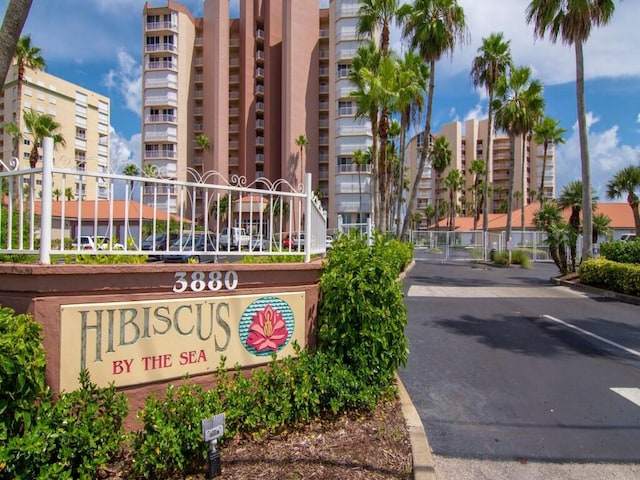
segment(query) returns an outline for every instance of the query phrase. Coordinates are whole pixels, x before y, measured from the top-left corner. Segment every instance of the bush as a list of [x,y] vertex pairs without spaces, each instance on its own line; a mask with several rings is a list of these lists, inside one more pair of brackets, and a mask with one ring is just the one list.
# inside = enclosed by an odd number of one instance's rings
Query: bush
[[91,479],[96,478],[97,469],[107,464],[121,449],[125,436],[122,426],[128,412],[127,400],[125,396],[116,392],[114,387],[100,388],[90,382],[88,371],[83,371],[80,375],[81,388],[71,393],[62,393],[57,401],[53,401],[50,395],[45,395],[41,398],[36,417],[31,427],[25,429],[24,435],[12,438],[0,453],[0,472],[11,474],[13,478],[45,479]]
[[518,249],[514,249],[511,253],[511,261],[509,261],[509,252],[507,251],[495,252],[493,263],[500,265],[508,265],[512,264],[519,265],[523,268],[531,268],[531,260],[527,250]]
[[630,295],[640,296],[640,265],[619,263],[605,259],[590,259],[582,262],[579,268],[580,279],[583,283],[596,286],[604,286],[613,291]]
[[635,264],[640,264],[640,240],[635,241],[621,241],[605,242],[600,245],[600,256],[607,259],[615,262]]
[[329,253],[321,281],[321,297],[318,320],[318,344],[320,349],[334,356],[352,369],[360,380],[367,384],[384,388],[390,385],[398,367],[406,364],[408,353],[407,341],[404,332],[407,320],[406,308],[403,303],[401,285],[398,281],[398,274],[407,261],[407,250],[399,247],[399,242],[386,240],[376,235],[372,248],[367,245],[366,238],[356,233],[340,236]]
[[31,316],[21,314],[17,316],[11,308],[0,308],[0,445],[4,444],[9,438],[22,434],[24,430],[30,427],[36,412],[36,403],[40,396],[45,390],[45,371],[46,363],[44,350],[41,343],[42,333],[42,328]]

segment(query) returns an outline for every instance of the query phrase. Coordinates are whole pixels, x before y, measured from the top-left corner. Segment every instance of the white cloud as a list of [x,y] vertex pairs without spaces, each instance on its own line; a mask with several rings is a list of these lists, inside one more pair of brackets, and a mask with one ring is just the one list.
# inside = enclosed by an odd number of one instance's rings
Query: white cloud
[[139,115],[141,114],[142,103],[141,94],[141,89],[142,69],[139,63],[136,62],[134,58],[121,48],[117,56],[118,64],[115,70],[111,69],[105,76],[104,81],[105,85],[110,89],[116,89],[123,97],[125,102],[126,108]]
[[110,143],[109,147],[110,151],[110,167],[113,172],[121,172],[126,165],[133,163],[139,166],[141,165],[140,159],[141,139],[141,134],[134,134],[129,140],[119,135],[112,126],[110,129]]
[[471,110],[467,112],[464,118],[464,122],[471,119],[480,120],[484,119],[488,117],[488,113],[483,107],[482,103],[477,103]]
[[[635,147],[620,144],[619,134],[619,127],[615,125],[601,132],[596,132],[591,128],[600,120],[590,112],[587,117],[590,161],[591,169],[591,183],[601,201],[609,201],[606,196],[606,183],[620,170],[625,167],[636,163],[640,155],[640,145]],[[577,122],[573,127],[571,136],[566,139],[565,145],[559,145],[556,154],[556,189],[558,195],[565,185],[574,180],[581,180],[581,165],[578,127]]]
[[[445,59],[439,63],[437,73],[445,76],[468,72],[472,62],[483,39],[494,32],[503,32],[505,40],[510,40],[513,59],[516,64],[531,66],[534,73],[546,84],[557,84],[571,82],[575,80],[575,56],[573,47],[560,43],[552,44],[548,38],[533,40],[533,26],[526,23],[525,12],[530,0],[492,0],[489,15],[486,2],[475,0],[459,0],[459,4],[464,8],[471,39],[469,44],[456,49],[451,62]],[[636,46],[640,43],[640,29],[636,28],[636,19],[640,17],[640,1],[616,2],[616,12],[608,25],[594,29],[584,49],[585,79],[628,75],[635,76],[640,75],[640,63]]]

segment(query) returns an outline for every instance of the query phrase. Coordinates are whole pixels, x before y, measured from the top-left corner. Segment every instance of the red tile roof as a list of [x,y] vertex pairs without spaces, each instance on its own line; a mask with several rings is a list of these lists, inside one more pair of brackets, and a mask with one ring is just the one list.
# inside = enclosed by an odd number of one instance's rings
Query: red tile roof
[[[610,227],[614,229],[627,229],[634,230],[635,227],[632,210],[628,203],[609,203],[599,202],[596,207],[595,213],[603,213],[611,219]],[[488,230],[501,231],[506,229],[507,214],[488,214]],[[534,203],[525,207],[525,228],[531,230],[535,229],[533,221],[534,214],[539,210],[539,203]],[[473,217],[456,217],[455,222],[456,231],[466,231],[473,230]],[[511,216],[512,228],[521,228],[521,208],[513,210]],[[447,219],[439,221],[439,227],[442,231],[447,228]],[[568,208],[563,210],[563,217],[568,221],[571,212]],[[481,215],[477,225],[477,230],[482,230],[483,226],[483,219]]]

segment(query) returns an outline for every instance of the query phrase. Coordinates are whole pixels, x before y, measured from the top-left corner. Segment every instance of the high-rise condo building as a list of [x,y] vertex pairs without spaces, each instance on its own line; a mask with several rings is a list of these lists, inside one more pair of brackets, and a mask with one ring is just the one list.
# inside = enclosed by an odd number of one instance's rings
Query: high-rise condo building
[[[440,200],[449,200],[447,188],[443,181],[450,170],[457,169],[463,174],[465,181],[465,188],[459,192],[458,201],[462,215],[471,215],[472,191],[469,187],[474,184],[474,176],[471,170],[472,162],[477,159],[486,160],[486,149],[488,145],[487,127],[488,119],[480,120],[470,119],[463,124],[457,121],[442,126],[440,132],[434,133],[433,137],[443,136],[448,140],[452,154],[452,164],[442,173],[438,195]],[[525,158],[523,165],[523,144],[521,138],[517,138],[515,144],[514,191],[514,208],[519,208],[524,200],[527,204],[537,201],[542,179],[544,174],[543,189],[546,199],[555,198],[555,145],[548,145],[546,162],[543,175],[544,151],[543,145],[537,145],[531,135],[524,144]],[[509,188],[509,177],[512,156],[510,139],[507,134],[499,133],[494,135],[492,160],[489,166],[489,183],[491,190],[488,205],[488,213],[505,212]],[[436,193],[435,179],[436,175],[428,160],[418,187],[417,204],[417,212],[424,212],[425,206],[435,203]],[[408,164],[411,181],[415,179],[421,149],[424,147],[423,134],[418,134],[410,141],[407,151]]]
[[[313,187],[329,212],[329,228],[336,228],[339,216],[345,224],[363,222],[369,215],[369,166],[357,166],[353,161],[354,151],[365,150],[372,142],[370,122],[356,118],[356,105],[350,94],[355,90],[348,79],[352,59],[363,40],[356,35],[359,0],[331,0],[328,9],[321,9],[317,0],[239,0],[239,16],[230,19],[230,0],[204,0],[202,18],[195,18],[185,6],[173,0],[168,0],[166,6],[155,7],[145,4],[143,22],[143,67],[142,162],[156,167],[164,177],[184,181],[204,176],[213,170],[228,178],[241,175],[249,184],[263,177],[273,182],[283,179],[296,186],[302,184],[305,172],[312,173]],[[167,194],[164,206],[170,211],[177,212],[178,199]],[[196,211],[203,216],[202,199],[196,199]]]
[[[0,149],[4,162],[13,157],[19,158],[21,168],[29,168],[29,159],[33,144],[33,137],[27,128],[24,120],[25,112],[33,111],[37,115],[48,115],[61,126],[56,132],[62,136],[65,142],[56,144],[54,154],[54,165],[79,171],[106,172],[110,169],[109,146],[110,102],[109,98],[39,70],[34,70],[26,67],[22,86],[18,87],[18,69],[15,63],[9,70],[4,88],[0,95]],[[77,174],[72,182],[67,181],[64,187],[58,183],[54,184],[53,188],[56,195],[79,199],[109,199],[109,181],[101,177],[85,177]],[[11,135],[6,125],[18,122],[18,111],[20,124],[18,129],[19,135]],[[42,180],[36,177],[36,191],[41,190],[38,186]],[[39,146],[39,162],[43,152]]]

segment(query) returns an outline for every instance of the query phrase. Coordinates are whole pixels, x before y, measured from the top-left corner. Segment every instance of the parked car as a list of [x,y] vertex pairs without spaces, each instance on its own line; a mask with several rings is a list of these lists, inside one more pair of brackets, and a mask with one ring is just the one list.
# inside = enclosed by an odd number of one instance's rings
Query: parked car
[[633,241],[636,239],[636,235],[632,233],[624,233],[626,234],[622,234],[620,240],[625,241]]
[[259,237],[253,237],[250,242],[249,249],[251,251],[270,251],[270,243],[268,239]]
[[[172,244],[176,242],[179,238],[179,233],[157,233],[154,235],[147,236],[143,241],[141,245],[141,251],[150,251],[154,250],[159,251],[168,250]],[[162,260],[162,256],[160,255],[149,254],[147,258],[148,261],[157,261]]]
[[218,254],[216,250],[216,238],[212,235],[208,235],[202,232],[196,232],[193,236],[187,235],[179,239],[170,246],[170,253],[163,256],[164,262],[171,263],[205,263],[216,262]]
[[146,237],[143,241],[141,246],[141,250],[163,250],[167,249],[174,243],[179,239],[179,233],[157,233],[154,235],[150,235]]
[[73,242],[72,247],[73,249],[90,250],[107,250],[111,247],[112,250],[124,249],[124,246],[122,244],[115,242],[115,243],[109,238],[105,236],[93,236],[88,235],[84,236],[80,236],[79,241],[79,248],[77,241]]
[[219,244],[222,249],[238,249],[249,248],[251,237],[247,234],[245,229],[240,227],[233,227],[231,228],[224,228],[219,235]]

